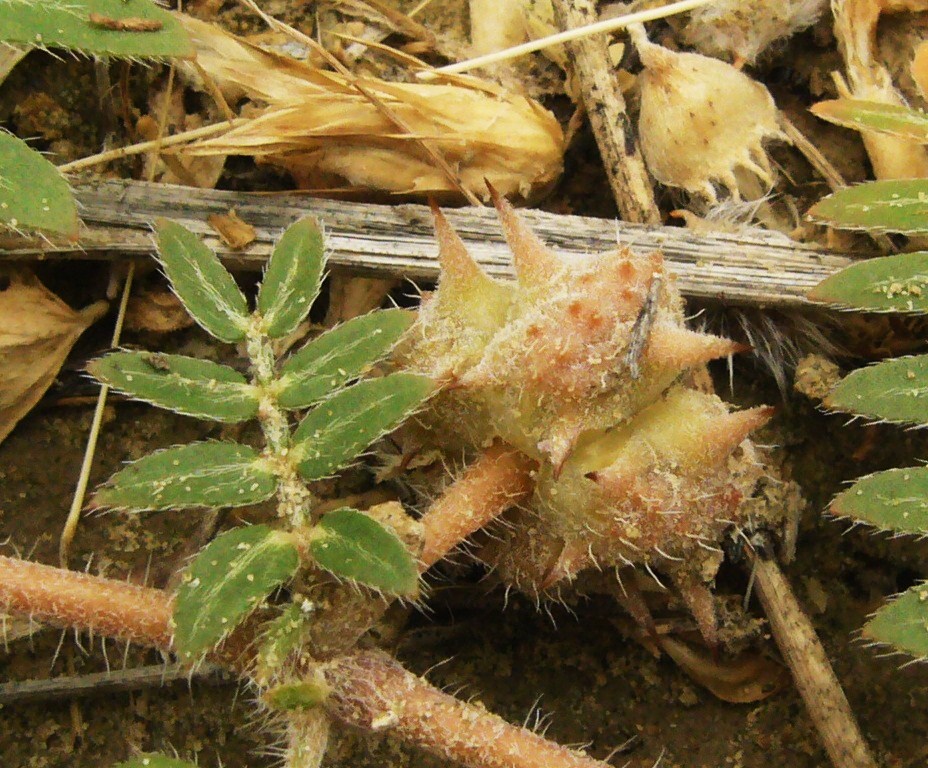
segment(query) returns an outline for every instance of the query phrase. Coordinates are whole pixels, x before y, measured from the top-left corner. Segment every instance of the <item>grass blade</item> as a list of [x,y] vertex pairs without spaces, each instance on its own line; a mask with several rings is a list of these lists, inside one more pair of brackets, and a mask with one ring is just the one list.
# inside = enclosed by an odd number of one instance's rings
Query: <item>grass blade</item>
[[201,418],[233,423],[253,418],[258,411],[258,397],[255,387],[249,384],[244,377],[232,368],[209,361],[184,356],[145,352],[116,352],[94,360],[88,366],[88,371],[97,379],[136,398],[176,412]]
[[319,292],[325,260],[322,232],[317,222],[311,219],[303,219],[290,226],[284,233],[271,255],[260,289],[257,302],[258,310],[265,321],[265,331],[270,338],[283,337],[295,330],[308,313]]
[[309,407],[362,374],[370,366],[389,352],[415,319],[414,313],[399,309],[378,311],[354,318],[314,339],[287,360],[280,372],[282,389],[277,397],[281,407],[293,409]]
[[94,508],[111,508],[137,511],[174,509],[199,506],[208,507],[241,506],[261,502],[273,496],[277,487],[277,476],[271,472],[258,452],[248,446],[224,442],[203,442],[169,448],[146,456],[115,473],[94,495],[91,503]]
[[219,536],[200,552],[185,575],[176,597],[174,612],[175,633],[174,644],[182,659],[194,660],[215,646],[256,608],[275,589],[293,577],[299,566],[299,555],[291,535],[260,525],[233,529]]
[[915,252],[871,259],[854,264],[827,278],[812,290],[808,296],[810,300],[846,308],[877,312],[928,313],[928,252]]
[[435,384],[428,378],[411,374],[398,373],[382,378],[365,381],[338,393],[322,403],[305,417],[295,432],[290,456],[297,462],[300,474],[307,481],[317,480],[328,476],[346,465],[375,440],[394,429],[432,393]]

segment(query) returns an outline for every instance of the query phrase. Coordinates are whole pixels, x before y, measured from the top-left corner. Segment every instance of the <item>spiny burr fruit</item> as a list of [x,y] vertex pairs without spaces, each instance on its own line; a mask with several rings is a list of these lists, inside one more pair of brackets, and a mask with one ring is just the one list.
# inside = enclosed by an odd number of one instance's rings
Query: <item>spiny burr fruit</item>
[[747,435],[770,419],[770,408],[733,411],[715,395],[696,386],[696,375],[707,361],[743,350],[738,343],[685,328],[682,301],[659,253],[641,259],[625,249],[570,261],[548,250],[502,198],[495,200],[519,279],[514,284],[494,281],[479,268],[440,212],[434,211],[443,272],[436,292],[427,297],[399,355],[402,366],[444,382],[444,390],[432,401],[420,420],[449,454],[472,453],[500,438],[539,462],[534,494],[526,508],[514,512],[488,558],[503,579],[535,595],[591,566],[641,565],[667,574],[693,596],[714,576],[722,557],[718,546],[728,525],[746,523],[750,505],[752,520],[769,513],[748,502],[763,471]]
[[729,64],[700,54],[675,52],[648,41],[642,25],[630,25],[629,31],[645,68],[639,76],[641,97],[639,131],[644,157],[650,173],[662,184],[681,188],[714,203],[716,199],[715,183],[725,187],[734,199],[756,199],[772,186],[774,177],[763,143],[769,139],[787,140],[779,127],[775,103],[766,88]]

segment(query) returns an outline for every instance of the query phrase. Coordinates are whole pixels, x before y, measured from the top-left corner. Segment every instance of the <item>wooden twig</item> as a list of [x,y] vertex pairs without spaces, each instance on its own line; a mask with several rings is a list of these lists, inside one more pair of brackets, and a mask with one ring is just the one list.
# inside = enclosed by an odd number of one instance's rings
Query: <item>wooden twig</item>
[[[636,129],[626,111],[626,104],[609,56],[607,40],[601,35],[574,40],[566,44],[573,72],[579,82],[584,106],[592,127],[614,198],[622,218],[631,222],[657,224],[662,220],[654,198],[652,184],[640,151]],[[553,0],[552,4],[562,29],[569,30],[596,22],[598,17],[594,0]]]
[[749,563],[753,569],[755,587],[771,627],[774,638],[793,675],[794,682],[804,701],[808,712],[830,757],[835,768],[877,768],[877,764],[863,738],[847,699],[813,627],[795,597],[788,581],[775,561],[763,557],[749,548]]
[[[526,728],[511,725],[479,706],[458,700],[438,690],[379,651],[348,654],[321,666],[331,690],[324,705],[329,714],[347,724],[369,730],[393,730],[402,738],[422,748],[474,768],[611,768],[581,752],[559,746]],[[0,556],[0,605],[13,612],[30,614],[48,623],[124,638],[167,651],[171,649],[171,599],[165,592]],[[228,640],[240,648],[248,647],[253,638],[237,637],[246,628]],[[233,666],[239,673],[251,665],[246,654]],[[214,658],[224,664],[234,657]]]
[[0,705],[18,704],[67,699],[85,696],[94,696],[131,691],[152,687],[160,687],[180,681],[188,682],[192,679],[205,682],[228,682],[233,679],[219,665],[203,664],[192,673],[188,665],[174,664],[162,664],[90,674],[61,676],[49,679],[17,681],[0,684]]
[[[314,215],[325,224],[331,267],[374,276],[404,276],[413,280],[434,281],[438,275],[437,251],[428,207],[417,205],[374,205],[315,199],[296,193],[274,195],[208,190],[138,182],[104,181],[77,185],[76,193],[85,226],[77,245],[0,235],[0,259],[67,258],[114,259],[155,253],[149,226],[156,216],[172,217],[198,233],[234,268],[261,270],[281,229],[301,216]],[[804,295],[820,281],[852,262],[847,257],[792,241],[761,229],[747,228],[736,234],[701,235],[682,228],[647,226],[525,209],[521,214],[527,225],[560,254],[575,256],[614,249],[618,243],[643,256],[661,249],[682,293],[690,297],[744,305],[782,308],[810,306]],[[461,235],[473,256],[493,277],[513,277],[510,251],[503,241],[495,211],[465,208],[447,211],[447,218]],[[257,229],[257,240],[243,252],[234,252],[220,242],[205,220],[209,214],[226,212],[231,208]]]

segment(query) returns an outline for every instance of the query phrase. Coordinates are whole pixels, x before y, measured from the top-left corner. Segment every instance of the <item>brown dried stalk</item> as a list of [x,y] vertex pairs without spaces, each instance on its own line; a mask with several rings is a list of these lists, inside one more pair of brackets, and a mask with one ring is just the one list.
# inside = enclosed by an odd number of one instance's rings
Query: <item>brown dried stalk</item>
[[[644,164],[634,126],[626,112],[625,101],[610,62],[606,40],[601,36],[582,38],[566,44],[575,73],[580,83],[584,105],[590,121],[617,206],[623,219],[638,223],[660,223],[660,213],[655,202],[650,178]],[[597,20],[595,5],[591,0],[553,0],[553,5],[561,26],[568,30],[592,23]]]
[[791,671],[796,685],[835,768],[876,768],[877,764],[863,738],[847,699],[812,625],[800,606],[786,578],[775,562],[765,559],[757,553],[749,552],[749,561],[754,569],[754,582],[777,644]]

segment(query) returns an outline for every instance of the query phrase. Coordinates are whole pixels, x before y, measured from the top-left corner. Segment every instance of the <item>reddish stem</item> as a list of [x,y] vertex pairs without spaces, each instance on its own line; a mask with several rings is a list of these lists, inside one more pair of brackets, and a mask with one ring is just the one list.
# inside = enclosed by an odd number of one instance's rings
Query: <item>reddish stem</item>
[[422,571],[427,570],[472,534],[489,523],[508,508],[522,502],[533,489],[532,471],[535,467],[534,462],[516,449],[497,442],[484,452],[445,492],[422,517],[424,547],[420,557]]
[[[348,724],[367,729],[391,728],[405,739],[429,751],[454,759],[471,768],[610,768],[606,764],[553,743],[528,730],[511,725],[479,708],[440,692],[381,652],[363,652],[340,657],[322,668],[332,688],[326,706],[329,713]],[[87,630],[169,650],[171,643],[171,597],[161,591],[0,556],[0,605],[11,611],[31,615],[40,621]],[[216,659],[228,664],[228,658]]]
[[26,561],[0,556],[0,604],[11,611],[59,626],[75,627],[103,635],[163,648],[171,644],[172,632],[170,628],[171,602],[165,592]]
[[577,751],[560,746],[525,728],[515,727],[497,716],[439,691],[382,652],[364,652],[344,656],[328,664],[324,670],[325,678],[340,691],[329,712],[344,722],[375,730],[388,728],[426,750],[465,765],[494,768],[609,768],[606,764]]

